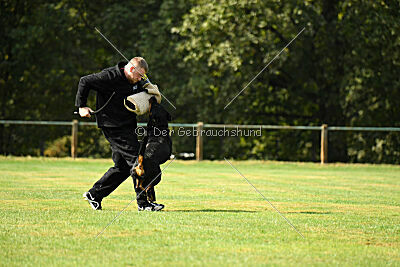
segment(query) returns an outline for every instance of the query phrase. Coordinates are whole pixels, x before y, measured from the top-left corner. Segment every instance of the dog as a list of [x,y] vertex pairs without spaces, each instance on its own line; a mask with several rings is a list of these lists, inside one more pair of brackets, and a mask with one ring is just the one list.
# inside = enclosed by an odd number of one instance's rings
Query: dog
[[144,138],[139,152],[137,165],[134,169],[134,175],[136,179],[135,184],[136,188],[140,188],[142,192],[146,192],[148,201],[154,203],[156,199],[154,187],[161,181],[161,172],[160,165],[166,162],[170,158],[172,151],[172,141],[169,134],[168,123],[172,120],[171,116],[165,108],[157,102],[157,100],[154,96],[149,99],[149,111],[150,111],[146,134]]

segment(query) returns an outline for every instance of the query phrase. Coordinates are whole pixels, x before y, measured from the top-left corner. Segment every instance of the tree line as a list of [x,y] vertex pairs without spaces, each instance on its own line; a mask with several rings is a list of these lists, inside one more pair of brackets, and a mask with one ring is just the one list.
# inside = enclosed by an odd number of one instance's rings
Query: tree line
[[[71,120],[77,86],[80,77],[113,65],[123,59],[93,28],[98,27],[127,57],[142,56],[148,61],[150,68],[149,75],[175,107],[163,102],[173,116],[174,122],[193,123],[200,121],[207,123],[230,124],[308,125],[400,127],[400,1],[345,0],[339,1],[319,1],[207,0],[90,1],[86,0],[32,1],[0,1],[1,38],[0,89],[0,120]],[[269,159],[318,161],[320,136],[314,132],[267,131],[260,137],[206,138],[204,148],[206,158]],[[331,161],[399,163],[400,135],[395,133],[336,132],[329,136],[329,157]],[[68,146],[69,129],[60,127],[28,127],[0,125],[0,154],[39,155],[52,148]],[[110,153],[102,142],[96,129],[88,129],[80,138],[80,155],[102,157]],[[186,138],[173,138],[175,152],[194,150],[193,140]],[[236,95],[304,28],[303,32],[235,99]],[[92,95],[88,104],[94,106],[95,99]]]

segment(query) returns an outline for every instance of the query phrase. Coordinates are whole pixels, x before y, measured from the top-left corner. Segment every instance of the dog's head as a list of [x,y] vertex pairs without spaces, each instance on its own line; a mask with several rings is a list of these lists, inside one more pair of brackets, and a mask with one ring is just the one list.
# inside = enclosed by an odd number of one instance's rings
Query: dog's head
[[150,106],[150,119],[154,121],[155,126],[160,127],[168,127],[168,122],[172,120],[171,116],[168,112],[162,105],[158,104],[156,98],[152,96],[149,100]]

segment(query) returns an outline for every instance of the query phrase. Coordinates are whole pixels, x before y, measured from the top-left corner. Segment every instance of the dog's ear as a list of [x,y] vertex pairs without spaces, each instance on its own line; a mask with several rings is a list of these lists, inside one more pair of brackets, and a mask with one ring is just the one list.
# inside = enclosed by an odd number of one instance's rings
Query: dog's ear
[[153,105],[155,103],[157,103],[157,101],[155,97],[154,96],[149,99],[149,103]]
[[169,122],[172,121],[172,117],[168,111],[167,113],[167,119]]

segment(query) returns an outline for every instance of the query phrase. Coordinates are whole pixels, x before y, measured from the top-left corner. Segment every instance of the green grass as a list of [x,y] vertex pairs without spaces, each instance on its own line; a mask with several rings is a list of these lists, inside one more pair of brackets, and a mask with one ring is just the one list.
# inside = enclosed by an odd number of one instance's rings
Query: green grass
[[98,239],[94,237],[134,198],[131,178],[123,183],[119,188],[103,201],[103,211],[93,211],[80,196],[112,165],[110,160],[25,158],[0,157],[0,265],[5,266],[104,266],[108,265],[117,266],[208,266],[307,265],[381,266],[385,265],[400,266],[400,167],[387,165],[356,165],[330,164],[326,166],[310,163],[289,163],[253,161],[243,162],[231,161],[235,167],[261,191],[297,228],[305,237],[298,235],[227,162],[192,162],[174,161],[165,171],[162,181],[157,188],[158,201],[166,205],[165,210],[157,213],[137,212],[136,202],[132,203],[125,211]]

